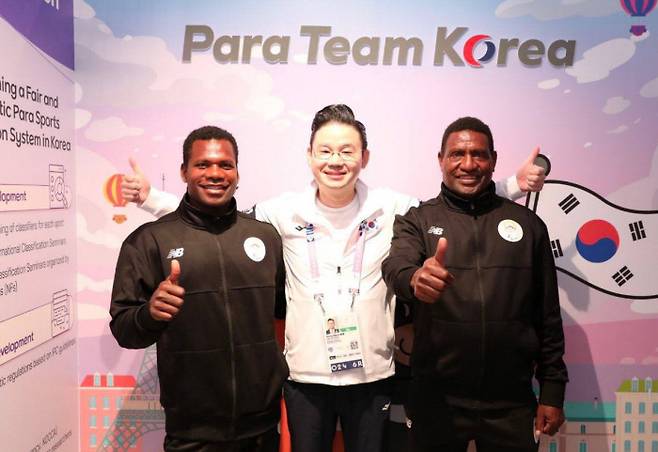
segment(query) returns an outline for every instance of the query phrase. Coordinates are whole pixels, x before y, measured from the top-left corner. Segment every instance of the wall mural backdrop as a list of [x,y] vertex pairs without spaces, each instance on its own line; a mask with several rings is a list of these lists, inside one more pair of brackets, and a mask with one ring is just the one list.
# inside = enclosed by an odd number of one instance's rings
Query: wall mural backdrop
[[[272,1],[210,2],[77,0],[75,4],[77,179],[79,370],[82,450],[94,450],[103,443],[150,450],[161,442],[163,421],[158,402],[152,350],[131,352],[119,349],[108,329],[109,296],[119,244],[130,231],[153,218],[123,201],[117,188],[122,174],[132,172],[127,159],[134,158],[155,187],[182,195],[184,188],[178,174],[183,139],[192,129],[209,123],[229,129],[239,142],[241,181],[237,196],[241,209],[282,192],[304,188],[312,178],[304,159],[314,112],[330,103],[347,103],[367,127],[372,160],[362,176],[371,186],[385,186],[426,199],[439,191],[441,176],[436,159],[443,128],[455,118],[466,115],[478,116],[492,127],[498,150],[497,178],[509,177],[537,144],[551,161],[550,181],[541,194],[527,201],[548,224],[557,265],[570,375],[565,409],[569,422],[555,438],[542,441],[542,450],[597,451],[652,449],[658,429],[658,337],[654,332],[658,313],[658,126],[658,13],[652,10],[656,2],[618,0],[457,2],[334,1],[330,2]],[[109,401],[108,410],[92,422],[91,398]]]

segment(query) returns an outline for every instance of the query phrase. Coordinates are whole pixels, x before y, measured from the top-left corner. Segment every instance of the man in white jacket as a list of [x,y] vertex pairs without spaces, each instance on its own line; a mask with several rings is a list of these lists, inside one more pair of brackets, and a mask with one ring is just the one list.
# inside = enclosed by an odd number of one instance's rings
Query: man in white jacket
[[[417,199],[386,189],[371,189],[359,180],[360,171],[367,166],[370,156],[364,124],[356,120],[349,106],[340,104],[325,107],[315,114],[306,158],[315,179],[308,189],[299,193],[287,193],[256,205],[254,211],[257,219],[271,223],[282,236],[286,276],[287,308],[285,334],[285,354],[290,370],[290,379],[283,385],[293,452],[330,452],[337,419],[341,422],[347,452],[382,451],[384,447],[394,364],[393,360],[395,299],[387,291],[381,272],[381,263],[389,253],[394,218],[418,203]],[[165,214],[178,206],[176,197],[153,189],[132,159],[134,174],[125,177],[122,189],[124,197],[157,216]],[[496,187],[502,196],[519,195],[524,191],[541,189],[544,178],[543,169],[532,164],[536,149],[515,176]],[[338,327],[338,334],[325,335],[328,319],[333,319]]]

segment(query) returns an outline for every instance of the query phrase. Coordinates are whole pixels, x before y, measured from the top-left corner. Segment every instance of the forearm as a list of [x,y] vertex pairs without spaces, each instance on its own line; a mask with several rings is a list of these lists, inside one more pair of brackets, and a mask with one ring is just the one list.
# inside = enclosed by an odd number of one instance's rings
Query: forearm
[[565,387],[568,380],[568,373],[563,358],[565,347],[563,328],[558,305],[558,311],[546,317],[543,322],[543,330],[540,337],[541,343],[541,347],[540,358],[537,366],[536,377],[540,384],[540,403],[557,407],[562,407],[564,396]]
[[388,286],[396,295],[409,300],[416,299],[410,282],[415,272],[421,267],[425,257],[425,250],[423,245],[421,229],[417,224],[417,220],[412,211],[403,216],[397,216],[394,223],[394,231],[389,254],[382,264],[382,271],[383,277]]
[[125,348],[144,348],[156,342],[160,334],[166,327],[166,323],[154,320],[149,311],[149,301],[156,288],[156,281],[163,278],[153,272],[154,264],[150,263],[145,250],[144,240],[140,240],[137,247],[130,236],[122,246],[117,263],[113,285],[109,312],[111,317],[110,328],[119,345]]
[[155,189],[152,186],[146,199],[139,207],[145,211],[157,217],[158,218],[163,216],[176,210],[180,201],[178,197],[173,194]]
[[563,358],[565,351],[565,342],[558,291],[557,278],[553,257],[550,248],[547,232],[544,227],[538,252],[541,256],[541,263],[536,268],[536,280],[538,284],[537,292],[541,298],[540,311],[540,318],[537,325],[540,341],[540,354],[537,365],[536,377],[540,384],[540,403],[561,408],[564,398],[565,386],[568,380],[568,373]]
[[539,404],[551,406],[558,408],[562,408],[564,404],[564,400],[566,388],[566,381],[561,381],[545,380],[540,382],[540,389]]
[[382,269],[383,277],[388,287],[393,291],[396,296],[411,300],[415,298],[411,284],[411,280],[414,274],[419,267],[408,263],[405,259],[397,258],[388,256],[384,261],[382,265]]
[[110,323],[110,328],[113,335],[121,347],[131,349],[136,349],[145,348],[155,343],[166,326],[166,322],[155,321],[150,315],[147,302],[129,302],[117,300],[113,300],[110,311],[112,319]]

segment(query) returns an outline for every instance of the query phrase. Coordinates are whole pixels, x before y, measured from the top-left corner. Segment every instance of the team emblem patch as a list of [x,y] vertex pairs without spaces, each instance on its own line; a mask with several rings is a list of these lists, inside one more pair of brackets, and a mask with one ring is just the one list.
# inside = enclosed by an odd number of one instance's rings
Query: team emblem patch
[[523,230],[520,224],[513,220],[509,219],[506,219],[501,221],[498,225],[498,232],[501,237],[505,240],[511,242],[517,242],[521,240],[523,236]]
[[174,248],[169,251],[169,252],[166,258],[168,259],[172,259],[182,257],[184,253],[184,248]]
[[265,245],[261,239],[254,237],[248,237],[244,242],[243,247],[247,256],[255,262],[259,262],[263,260],[265,256],[266,252]]

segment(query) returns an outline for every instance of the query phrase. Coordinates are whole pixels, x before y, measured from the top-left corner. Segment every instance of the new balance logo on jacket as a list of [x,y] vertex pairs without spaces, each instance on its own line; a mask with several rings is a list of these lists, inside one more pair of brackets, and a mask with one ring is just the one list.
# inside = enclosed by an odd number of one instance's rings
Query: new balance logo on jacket
[[431,226],[426,233],[440,236],[443,235],[443,228],[436,226]]

